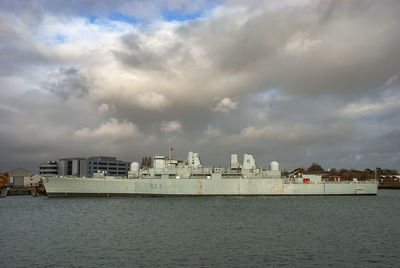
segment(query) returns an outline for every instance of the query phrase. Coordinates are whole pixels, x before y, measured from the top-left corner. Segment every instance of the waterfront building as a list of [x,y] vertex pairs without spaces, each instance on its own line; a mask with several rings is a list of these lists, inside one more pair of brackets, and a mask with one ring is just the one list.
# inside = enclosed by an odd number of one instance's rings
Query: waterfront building
[[22,187],[24,186],[25,178],[30,178],[30,172],[27,170],[22,168],[18,168],[9,172],[10,181],[11,181],[14,186],[18,187]]
[[34,175],[30,177],[25,177],[24,180],[24,186],[26,187],[30,187],[39,186],[40,180],[41,182],[42,175]]
[[63,176],[73,176],[84,177],[88,177],[84,169],[81,173],[81,170],[80,165],[82,160],[82,162],[86,160],[86,158],[62,158],[64,159],[59,159],[58,164],[58,175]]
[[399,182],[400,180],[400,175],[380,175],[379,177],[379,181],[382,182]]
[[54,176],[58,175],[58,165],[57,161],[47,161],[46,163],[40,164],[39,169],[39,173],[40,175],[45,177],[48,176]]
[[94,173],[98,171],[102,171],[113,176],[127,176],[130,166],[130,162],[121,161],[116,159],[116,157],[96,156],[97,157],[81,158],[67,158],[59,159],[58,164],[58,175],[62,176],[93,177]]

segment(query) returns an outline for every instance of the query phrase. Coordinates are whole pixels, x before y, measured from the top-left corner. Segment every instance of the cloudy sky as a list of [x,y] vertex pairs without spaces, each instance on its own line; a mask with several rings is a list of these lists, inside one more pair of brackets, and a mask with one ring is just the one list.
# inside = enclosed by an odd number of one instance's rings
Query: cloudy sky
[[325,168],[400,168],[400,1],[338,1],[293,0],[283,1],[224,1],[188,0],[146,1],[56,0],[26,1],[0,0],[0,172],[22,166],[36,173],[41,162],[65,157],[103,155],[115,156],[125,161],[138,161],[145,155],[168,154],[168,146],[173,144],[177,158],[185,158],[188,150],[197,151],[205,165],[227,165],[231,153],[254,153],[258,165],[266,167],[269,161],[278,160],[282,168],[291,169],[317,162]]

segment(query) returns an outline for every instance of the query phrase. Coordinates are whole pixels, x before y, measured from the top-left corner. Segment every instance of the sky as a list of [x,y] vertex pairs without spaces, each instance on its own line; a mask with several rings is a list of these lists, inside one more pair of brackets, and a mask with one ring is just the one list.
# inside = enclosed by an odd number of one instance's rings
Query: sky
[[400,1],[293,0],[245,1],[170,0],[164,1],[43,0],[33,1],[0,0],[0,172],[23,167],[37,174],[39,163],[66,157],[114,156],[124,161],[140,161],[143,156],[167,155],[169,146],[174,146],[174,157],[185,159],[188,151],[198,152],[204,166],[228,166],[231,153],[249,153],[254,155],[258,166],[267,167],[269,162],[277,160],[283,169],[306,167],[317,161],[323,168],[353,168],[360,169],[380,167],[400,170],[400,15]]

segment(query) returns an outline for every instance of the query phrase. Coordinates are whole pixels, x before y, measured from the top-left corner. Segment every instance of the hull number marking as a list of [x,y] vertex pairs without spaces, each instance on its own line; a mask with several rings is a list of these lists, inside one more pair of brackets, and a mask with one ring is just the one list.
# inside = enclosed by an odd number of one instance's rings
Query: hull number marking
[[160,184],[155,184],[151,183],[150,185],[150,189],[161,189],[162,187],[162,185]]

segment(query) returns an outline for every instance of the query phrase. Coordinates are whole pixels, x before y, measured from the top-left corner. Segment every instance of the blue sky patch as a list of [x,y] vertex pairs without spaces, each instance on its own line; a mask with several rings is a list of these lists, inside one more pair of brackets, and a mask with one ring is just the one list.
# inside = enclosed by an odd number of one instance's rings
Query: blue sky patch
[[180,22],[194,20],[201,18],[202,16],[203,11],[200,11],[192,13],[185,13],[181,11],[172,10],[168,10],[162,13],[163,17],[166,21],[178,21]]
[[140,19],[134,16],[124,14],[117,12],[113,12],[115,13],[111,13],[108,17],[108,19],[117,21],[121,21],[126,23],[135,24],[140,23],[141,21]]
[[54,44],[62,44],[66,43],[66,36],[63,35],[59,33],[57,33],[54,37]]

